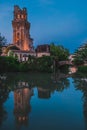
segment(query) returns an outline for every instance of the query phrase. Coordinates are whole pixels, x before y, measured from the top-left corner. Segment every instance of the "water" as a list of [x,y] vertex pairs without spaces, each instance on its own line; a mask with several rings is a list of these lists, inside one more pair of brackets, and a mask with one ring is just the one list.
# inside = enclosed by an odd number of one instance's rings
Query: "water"
[[64,78],[64,75],[55,77],[55,76],[51,74],[30,73],[24,74],[26,73],[16,73],[14,74],[7,74],[7,78],[4,80],[0,80],[0,130],[52,130],[86,130],[87,128],[87,88],[86,90],[87,83],[79,78],[75,77],[71,77],[65,76],[67,78]]

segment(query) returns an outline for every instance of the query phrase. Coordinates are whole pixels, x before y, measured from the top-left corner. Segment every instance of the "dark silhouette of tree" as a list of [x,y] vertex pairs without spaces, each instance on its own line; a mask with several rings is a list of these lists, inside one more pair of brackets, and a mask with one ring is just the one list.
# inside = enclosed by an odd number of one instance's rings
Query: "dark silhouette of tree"
[[0,82],[0,125],[2,125],[2,123],[7,117],[7,113],[3,105],[3,104],[7,99],[9,94],[9,90],[5,83],[5,81],[4,83],[1,79]]
[[51,43],[50,46],[50,50],[51,56],[52,56],[59,61],[63,61],[68,60],[69,52],[69,50],[65,48],[61,45],[56,45],[53,43]]
[[7,41],[5,37],[1,35],[1,32],[0,34],[0,55],[2,52],[2,48],[5,44],[6,46]]
[[87,75],[82,76],[84,75],[83,74],[79,74],[79,76],[77,76],[77,74],[73,77],[76,90],[80,90],[83,94],[82,98],[83,100],[83,113],[85,118],[86,128],[87,126]]
[[74,55],[75,60],[74,58],[74,64],[78,65],[85,64],[83,63],[87,61],[87,43],[84,44],[75,51],[75,57]]

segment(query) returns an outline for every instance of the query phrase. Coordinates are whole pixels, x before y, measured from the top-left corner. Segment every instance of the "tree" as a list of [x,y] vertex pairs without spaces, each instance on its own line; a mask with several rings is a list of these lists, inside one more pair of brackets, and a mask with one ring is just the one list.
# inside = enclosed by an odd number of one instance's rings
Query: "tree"
[[50,48],[50,50],[51,56],[55,57],[58,61],[63,61],[64,59],[64,61],[68,59],[69,54],[69,50],[65,48],[61,45],[56,45],[53,43],[51,43]]
[[52,67],[53,61],[52,57],[48,56],[45,56],[37,58],[37,69],[38,71],[47,72],[52,72]]
[[78,48],[75,52],[75,58],[74,56],[75,60],[74,58],[74,64],[79,65],[84,64],[85,61],[87,61],[87,43],[85,43],[82,47]]
[[0,34],[0,55],[2,52],[2,46],[6,45],[7,40],[6,40],[4,36],[1,35],[1,32]]

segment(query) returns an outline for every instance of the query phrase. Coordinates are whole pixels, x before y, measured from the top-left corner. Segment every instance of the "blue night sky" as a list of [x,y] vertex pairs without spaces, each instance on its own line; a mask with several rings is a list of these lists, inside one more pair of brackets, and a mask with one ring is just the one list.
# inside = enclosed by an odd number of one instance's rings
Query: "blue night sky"
[[2,35],[4,35],[9,43],[12,43],[12,27],[11,23],[13,18],[13,10],[14,5],[19,5],[22,9],[22,7],[26,7],[28,12],[28,20],[31,24],[30,34],[31,36],[34,40],[34,46],[41,44],[49,43],[53,42],[57,44],[61,44],[65,47],[69,49],[70,49],[71,52],[74,52],[74,50],[87,40],[87,0],[45,0],[0,0],[0,31]]

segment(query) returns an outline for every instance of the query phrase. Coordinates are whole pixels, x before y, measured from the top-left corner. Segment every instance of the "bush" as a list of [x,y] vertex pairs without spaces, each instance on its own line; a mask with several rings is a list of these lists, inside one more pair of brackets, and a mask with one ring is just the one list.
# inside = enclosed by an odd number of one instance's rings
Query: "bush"
[[52,57],[48,56],[44,56],[37,59],[37,70],[43,72],[52,72],[52,68],[51,67],[53,63],[53,61]]
[[87,73],[87,66],[79,66],[78,68],[78,72]]
[[74,62],[75,65],[80,65],[84,64],[84,60],[82,58],[76,57],[73,62]]
[[0,57],[0,72],[10,72],[8,71],[13,72],[14,72],[19,70],[19,63],[15,58],[11,57]]

